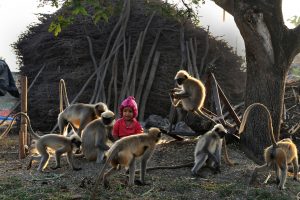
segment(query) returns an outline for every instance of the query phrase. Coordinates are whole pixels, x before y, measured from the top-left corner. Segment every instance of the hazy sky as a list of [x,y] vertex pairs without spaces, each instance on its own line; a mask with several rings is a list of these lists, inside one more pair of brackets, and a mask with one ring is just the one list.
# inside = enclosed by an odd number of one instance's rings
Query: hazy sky
[[[18,40],[19,35],[24,32],[29,24],[38,22],[36,14],[39,13],[53,13],[56,9],[49,6],[38,8],[38,0],[0,0],[0,23],[1,27],[0,32],[0,57],[4,58],[12,71],[18,71],[19,67],[16,61],[16,57],[10,45]],[[242,39],[231,15],[227,14],[225,22],[222,21],[222,10],[211,1],[206,1],[206,4],[202,6],[199,12],[200,16],[201,24],[206,29],[208,24],[210,26],[210,30],[214,36],[220,36],[232,46],[237,49],[240,55],[244,55],[244,48],[243,39]],[[300,0],[283,0],[283,12],[285,20],[295,15],[300,16]],[[288,22],[287,26],[292,26]]]
[[38,13],[53,13],[55,9],[50,6],[38,8],[38,4],[39,4],[37,0],[0,0],[0,23],[1,27],[0,32],[0,57],[4,58],[7,63],[12,71],[18,71],[19,66],[16,62],[16,56],[11,46],[10,45],[18,40],[19,35],[24,32],[29,24],[38,22],[38,16],[35,15]]

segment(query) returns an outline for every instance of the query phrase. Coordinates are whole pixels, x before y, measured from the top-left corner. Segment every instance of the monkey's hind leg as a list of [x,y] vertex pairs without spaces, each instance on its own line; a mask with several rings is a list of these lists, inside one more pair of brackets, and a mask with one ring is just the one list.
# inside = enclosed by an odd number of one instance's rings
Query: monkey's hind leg
[[279,166],[281,173],[280,178],[281,176],[280,180],[280,184],[279,182],[278,188],[282,190],[285,189],[285,186],[287,174],[287,163],[285,162],[281,162],[283,163]]
[[276,184],[279,185],[280,181],[280,169],[278,165],[277,164],[273,164],[276,166],[274,166],[276,175]]
[[216,157],[213,153],[212,155],[207,149],[206,153],[208,154],[208,158],[207,161],[208,167],[211,167],[214,172],[215,173],[219,173],[221,172],[220,167],[220,160],[217,159],[217,155]]
[[144,154],[141,160],[140,167],[141,165],[140,174],[140,180],[136,180],[135,183],[140,186],[144,185],[148,185],[145,180],[146,171],[147,165],[147,163],[152,154],[153,150],[150,148],[151,149],[147,149]]
[[76,167],[74,163],[74,157],[72,151],[69,151],[67,154],[67,159],[69,164],[72,168],[74,171],[78,171],[82,169],[81,167]]
[[255,182],[258,172],[262,172],[268,170],[269,168],[267,164],[265,164],[261,166],[255,168],[251,176],[249,183],[251,185]]
[[135,158],[134,156],[131,160],[130,164],[129,165],[129,179],[128,186],[133,186],[135,182]]
[[105,188],[109,188],[109,181],[107,180],[109,176],[110,176],[116,173],[119,169],[117,167],[113,167],[109,169],[108,172],[106,172],[103,176],[103,184]]
[[299,166],[298,161],[298,157],[294,158],[293,162],[292,160],[293,168],[294,178],[293,179],[297,181],[299,181],[298,176],[298,172]]
[[40,161],[41,160],[41,156],[40,155],[38,156],[31,156],[31,157],[28,164],[26,169],[29,170],[32,166],[32,162],[35,161]]
[[47,166],[50,156],[48,152],[45,153],[41,156],[41,160],[39,166],[37,170],[40,172],[42,172]]
[[55,153],[55,157],[56,165],[53,167],[49,167],[54,170],[60,168],[61,168],[60,163],[60,159],[62,154],[66,152],[64,147],[61,148],[56,150]]
[[206,161],[208,157],[209,156],[205,153],[199,153],[196,158],[195,160],[195,164],[191,171],[193,176],[197,176],[200,169],[204,164]]

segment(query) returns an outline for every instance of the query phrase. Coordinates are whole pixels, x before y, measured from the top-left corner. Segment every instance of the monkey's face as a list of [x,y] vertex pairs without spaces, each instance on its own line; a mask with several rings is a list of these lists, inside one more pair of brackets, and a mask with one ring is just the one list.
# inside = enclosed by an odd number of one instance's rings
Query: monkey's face
[[220,138],[224,138],[227,133],[227,131],[222,124],[218,124],[214,126],[213,131],[214,131],[218,134]]
[[101,115],[102,121],[104,125],[109,125],[113,122],[115,118],[115,114],[111,111],[108,110],[108,111],[102,113]]
[[179,79],[175,79],[176,84],[180,86],[183,84],[186,79],[187,78],[177,78]]
[[102,121],[104,125],[109,125],[113,122],[114,118],[108,118],[102,117]]
[[162,134],[160,129],[152,127],[152,128],[149,129],[148,134],[152,136],[153,137],[155,137],[156,141],[155,139],[156,143],[160,140]]
[[76,147],[76,148],[80,148],[81,144],[82,144],[81,140],[77,138],[73,138],[71,141],[72,145]]
[[177,85],[181,86],[184,82],[187,78],[188,80],[189,75],[185,70],[181,70],[179,71],[178,71],[175,77],[175,81]]

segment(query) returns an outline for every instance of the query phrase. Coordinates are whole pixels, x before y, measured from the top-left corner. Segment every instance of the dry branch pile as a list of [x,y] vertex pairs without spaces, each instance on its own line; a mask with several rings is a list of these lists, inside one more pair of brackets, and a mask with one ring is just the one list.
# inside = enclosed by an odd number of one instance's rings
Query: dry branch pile
[[300,137],[300,82],[299,80],[297,81],[291,81],[287,82],[285,93],[283,119],[284,117],[284,122],[285,122],[282,127],[282,132],[289,135],[292,135]]
[[[125,96],[131,94],[135,95],[139,101],[140,115],[146,118],[151,114],[159,115],[166,117],[171,109],[168,94],[169,89],[173,87],[173,78],[182,63],[186,63],[182,67],[199,73],[201,77],[209,65],[228,98],[234,104],[242,101],[246,74],[241,71],[241,58],[234,54],[232,49],[223,41],[217,40],[210,35],[202,28],[198,28],[190,23],[185,23],[182,30],[180,23],[174,19],[165,16],[147,6],[143,0],[132,0],[130,5],[124,3],[124,7],[128,6],[121,14],[111,17],[108,23],[100,23],[95,25],[90,18],[78,17],[77,21],[66,29],[56,38],[47,31],[53,15],[42,15],[40,19],[41,23],[32,25],[27,32],[21,35],[14,47],[23,65],[20,70],[22,74],[28,76],[29,84],[45,63],[46,66],[29,93],[29,115],[33,122],[33,128],[43,131],[50,131],[55,124],[59,110],[58,85],[60,79],[65,79],[69,100],[84,103],[100,101],[110,102],[109,108],[116,111],[118,103]],[[78,97],[77,94],[82,91]]]

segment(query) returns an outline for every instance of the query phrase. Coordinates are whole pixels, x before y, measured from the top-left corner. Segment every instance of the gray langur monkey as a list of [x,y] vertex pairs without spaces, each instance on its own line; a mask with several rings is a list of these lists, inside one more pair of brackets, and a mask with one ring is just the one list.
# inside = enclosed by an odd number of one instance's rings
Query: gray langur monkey
[[82,169],[80,168],[75,167],[73,159],[73,149],[76,148],[80,148],[81,143],[81,139],[80,138],[77,134],[73,134],[72,136],[68,137],[62,135],[52,134],[47,134],[43,136],[40,136],[36,134],[31,135],[37,139],[36,144],[36,148],[38,152],[41,155],[37,156],[31,156],[31,158],[27,167],[27,169],[30,169],[33,161],[40,161],[37,171],[42,171],[47,167],[50,156],[50,155],[47,150],[50,149],[55,150],[55,159],[56,163],[55,167],[51,167],[51,169],[56,169],[61,167],[60,164],[60,159],[62,154],[67,153],[67,159],[69,164],[72,168],[72,169],[76,171],[77,171]]
[[26,113],[22,112],[18,112],[20,113],[15,114],[8,128],[1,135],[0,139],[8,134],[8,133],[11,128],[12,124],[18,115],[24,116],[28,123],[30,131],[29,132],[31,136],[37,140],[35,144],[37,150],[40,156],[32,156],[26,169],[30,169],[33,161],[40,161],[39,168],[38,166],[38,171],[43,171],[47,166],[50,156],[48,152],[48,148],[49,149],[55,150],[55,154],[56,166],[50,168],[55,169],[60,168],[60,158],[62,154],[67,153],[68,162],[74,170],[80,170],[81,168],[75,167],[73,160],[73,151],[74,147],[79,148],[81,144],[81,138],[75,134],[70,137],[62,136],[64,135],[51,134],[47,134],[43,136],[39,136],[38,134],[34,132],[31,125],[30,120]]
[[[109,111],[106,111],[101,114],[101,118],[93,120],[93,121],[88,124],[82,132],[82,152],[85,158],[90,161],[95,161],[96,159],[96,163],[101,163],[105,162],[105,153],[110,147],[106,144],[108,138],[113,138],[111,132],[113,126],[115,121],[115,114],[111,111],[107,110]],[[108,136],[111,135],[110,137]]]
[[82,131],[88,123],[94,120],[99,118],[103,112],[108,110],[107,106],[104,102],[100,102],[96,104],[87,104],[79,103],[73,104],[69,106],[58,115],[58,124],[60,131],[60,133],[66,136],[67,134],[67,130],[69,123],[70,123],[75,130],[76,130],[78,135],[81,136]]
[[250,185],[254,182],[258,172],[266,171],[271,169],[275,169],[276,173],[276,180],[279,189],[285,189],[286,178],[287,176],[288,164],[293,164],[294,180],[298,181],[298,170],[299,166],[298,159],[298,151],[296,146],[291,139],[287,138],[281,140],[276,142],[274,135],[271,115],[270,112],[266,106],[260,103],[253,103],[246,109],[243,115],[243,119],[240,126],[239,133],[243,133],[247,119],[250,112],[254,107],[261,107],[267,113],[268,117],[268,121],[269,135],[272,145],[264,149],[264,159],[266,163],[264,165],[256,167],[253,172],[250,181]]
[[195,113],[199,116],[203,116],[207,119],[211,121],[215,124],[217,123],[200,110],[204,106],[204,102],[206,97],[206,89],[203,83],[199,80],[191,76],[190,76],[188,72],[184,70],[179,70],[174,78],[178,87],[173,88],[170,92],[171,102],[173,106],[177,107],[181,106],[184,110]]
[[198,173],[202,166],[207,162],[208,162],[209,167],[215,168],[215,172],[220,172],[221,158],[221,152],[223,139],[227,133],[226,129],[224,128],[222,124],[216,124],[213,128],[213,129],[205,133],[204,135],[200,136],[195,148],[194,155],[194,165],[191,171],[194,176],[198,175]]
[[[156,128],[150,128],[147,133],[138,134],[129,136],[122,138],[114,143],[108,152],[108,157],[97,178],[96,181],[94,190],[92,194],[92,199],[95,199],[96,191],[97,187],[102,179],[105,187],[108,187],[108,182],[107,178],[119,170],[124,166],[127,171],[129,168],[129,180],[128,185],[131,186],[135,183],[139,185],[145,185],[145,178],[147,163],[153,153],[157,143],[161,137],[161,133],[160,129]],[[134,180],[135,174],[135,159],[141,157],[141,163],[140,180]],[[111,167],[108,172],[104,173],[106,168],[110,163]]]

